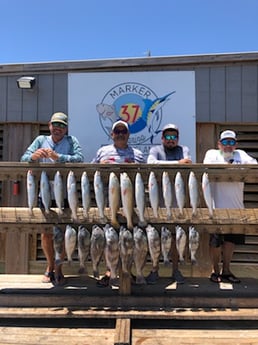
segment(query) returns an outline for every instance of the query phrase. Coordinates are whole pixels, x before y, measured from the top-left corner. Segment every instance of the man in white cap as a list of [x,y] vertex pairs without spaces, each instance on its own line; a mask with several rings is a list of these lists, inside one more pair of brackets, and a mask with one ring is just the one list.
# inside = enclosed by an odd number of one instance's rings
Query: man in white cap
[[179,139],[179,131],[178,127],[174,124],[168,124],[163,127],[161,139],[163,144],[154,146],[150,149],[149,154],[147,159],[147,163],[171,164],[175,164],[192,163],[188,146],[182,146],[178,145]]
[[[112,164],[127,163],[145,163],[144,157],[141,151],[132,147],[133,146],[128,145],[128,140],[130,135],[128,123],[124,121],[120,120],[114,123],[112,127],[111,136],[113,140],[113,144],[107,145],[100,148],[97,152],[96,157],[92,161],[92,163]],[[109,286],[110,278],[110,270],[108,266],[105,274],[97,283],[97,287],[105,287]]]
[[[149,154],[147,159],[147,163],[158,164],[190,164],[192,163],[188,146],[182,146],[178,144],[179,140],[179,131],[178,127],[174,124],[166,124],[162,130],[162,137],[161,135],[162,144],[154,146],[150,149]],[[172,265],[173,269],[172,274],[172,280],[177,282],[179,284],[184,284],[184,278],[178,267],[179,258],[178,253],[176,247],[176,243],[175,238],[172,242]],[[149,284],[155,284],[159,277],[158,271],[151,271],[146,279]]]
[[[210,278],[212,282],[218,283],[222,281],[233,283],[240,283],[240,280],[231,272],[230,265],[235,247],[236,244],[243,244],[245,240],[244,234],[224,234],[226,235],[210,234],[210,254],[212,262],[212,272]],[[218,149],[211,149],[206,152],[203,163],[210,164],[257,164],[256,160],[250,156],[244,151],[237,148],[237,137],[235,132],[231,130],[226,130],[221,133],[218,143]],[[211,182],[211,189],[215,208],[235,208],[239,209],[244,208],[244,182]],[[221,251],[222,250],[222,269],[220,272]]]
[[97,152],[96,157],[92,161],[92,163],[145,163],[143,155],[141,151],[132,147],[132,146],[128,145],[128,141],[130,134],[128,125],[125,121],[119,120],[114,123],[112,127],[111,136],[113,140],[113,144],[107,145],[100,148]]
[[[34,139],[21,158],[21,162],[36,162],[53,163],[57,162],[61,163],[68,162],[83,162],[84,158],[82,153],[82,149],[76,137],[67,135],[68,127],[68,116],[62,112],[55,112],[52,116],[48,124],[50,133],[50,135],[40,135]],[[55,265],[54,256],[53,239],[53,235],[47,232],[41,234],[41,242],[42,248],[47,260],[47,267],[42,282],[47,283],[52,283],[55,285],[62,285],[64,281],[64,277],[62,271],[62,265]],[[39,206],[42,207],[41,199],[39,196]]]

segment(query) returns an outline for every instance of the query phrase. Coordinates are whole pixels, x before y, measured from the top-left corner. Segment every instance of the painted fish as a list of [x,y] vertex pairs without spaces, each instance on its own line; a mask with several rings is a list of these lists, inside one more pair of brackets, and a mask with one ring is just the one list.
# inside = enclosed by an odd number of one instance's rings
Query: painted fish
[[202,176],[202,189],[205,202],[207,207],[208,207],[210,218],[213,218],[213,201],[212,197],[210,184],[209,180],[208,173],[204,172]]
[[53,244],[55,256],[55,264],[57,265],[61,265],[63,261],[62,259],[64,251],[64,231],[60,228],[58,226],[54,226],[53,229]]
[[119,228],[119,224],[117,218],[117,213],[119,209],[120,203],[120,187],[119,180],[117,176],[114,172],[111,172],[109,176],[108,196],[109,198],[109,205],[111,213],[111,225],[115,228]]
[[195,216],[197,215],[197,210],[199,202],[199,197],[198,182],[196,177],[193,171],[191,171],[189,175],[188,184],[189,194],[190,200],[190,204],[192,208],[192,215]]
[[167,171],[164,171],[162,174],[162,188],[163,198],[167,213],[167,220],[170,220],[172,216],[171,208],[172,206],[172,185],[170,180],[169,175]]
[[72,256],[75,250],[76,246],[77,237],[77,233],[75,229],[70,225],[68,225],[66,226],[65,235],[65,250],[67,257],[67,258],[69,265],[72,261]]
[[192,226],[190,226],[189,229],[189,250],[190,254],[191,262],[193,265],[196,264],[197,260],[196,259],[196,253],[199,246],[199,232]]
[[148,244],[149,251],[152,263],[152,271],[157,271],[159,267],[159,259],[161,251],[161,244],[159,232],[158,233],[157,229],[149,224],[146,228],[146,229]]
[[119,239],[118,234],[114,228],[108,224],[106,224],[104,228],[105,239],[106,241],[104,252],[107,266],[110,270],[110,282],[111,282],[117,278],[117,271],[119,260],[119,243],[118,245]]
[[51,198],[51,190],[49,180],[46,171],[43,170],[41,173],[40,184],[40,194],[45,210],[46,214],[50,212]]
[[175,192],[177,203],[180,213],[180,215],[183,215],[183,209],[185,205],[185,190],[184,181],[180,172],[177,172],[175,178]]
[[64,191],[63,180],[60,172],[58,170],[55,174],[54,179],[54,189],[53,187],[54,193],[55,201],[58,208],[59,215],[61,215],[63,214],[64,198]]
[[80,274],[85,273],[87,273],[87,269],[85,263],[89,255],[90,251],[90,238],[91,236],[89,230],[84,227],[85,226],[81,225],[78,228],[78,247],[79,267],[79,272]]
[[186,234],[183,228],[178,225],[176,227],[176,246],[179,256],[179,260],[181,264],[183,264],[185,260],[184,261],[184,256],[186,244]]
[[133,219],[132,221],[133,213],[133,186],[131,181],[127,173],[123,171],[120,175],[121,197],[123,210],[123,213],[126,218],[127,222],[127,228],[130,230],[134,229],[133,228]]
[[102,180],[100,171],[97,170],[94,175],[94,188],[95,198],[99,214],[100,220],[104,224],[107,220],[104,213],[105,207],[104,188],[103,182]]
[[166,266],[170,265],[169,255],[170,255],[172,240],[172,235],[170,230],[164,226],[162,226],[161,229],[161,250],[164,262],[165,267]]
[[150,202],[153,212],[154,217],[157,218],[158,218],[159,200],[159,192],[158,183],[154,172],[152,170],[149,175],[148,184],[149,196]]
[[90,206],[91,199],[90,184],[88,176],[86,171],[85,170],[82,174],[81,179],[81,194],[82,198],[83,216],[87,218],[88,218],[88,213]]
[[138,225],[143,227],[147,225],[147,223],[144,216],[145,208],[145,189],[143,180],[140,172],[138,172],[136,173],[135,182],[135,197],[136,207],[138,211],[138,216],[139,220]]
[[147,283],[144,277],[143,272],[144,266],[146,262],[148,251],[148,242],[146,234],[140,227],[134,227],[133,232],[134,246],[133,257],[136,273],[136,284],[142,285],[143,284],[147,284]]
[[92,231],[90,245],[90,254],[92,263],[93,271],[93,276],[96,278],[100,277],[99,276],[99,272],[98,267],[102,257],[104,251],[105,243],[105,238],[104,231],[101,227],[97,225],[93,225],[92,227]]
[[72,218],[73,221],[77,221],[78,220],[77,215],[78,197],[77,192],[77,186],[76,179],[75,175],[73,171],[69,171],[67,178],[67,194],[69,206],[70,210],[71,210]]
[[133,252],[134,242],[132,232],[123,226],[120,227],[119,236],[119,249],[121,262],[122,270],[123,273],[129,275],[131,274],[131,270],[133,259]]
[[35,206],[36,198],[36,187],[35,178],[33,174],[32,170],[28,170],[27,175],[27,193],[28,205],[31,215],[33,212],[33,207]]

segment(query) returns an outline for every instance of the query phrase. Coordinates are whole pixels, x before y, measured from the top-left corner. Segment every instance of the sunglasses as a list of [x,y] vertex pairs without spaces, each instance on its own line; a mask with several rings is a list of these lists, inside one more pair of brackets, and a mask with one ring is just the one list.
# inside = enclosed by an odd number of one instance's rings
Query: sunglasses
[[68,127],[64,124],[59,122],[52,122],[52,126],[55,127],[64,128]]
[[113,132],[115,134],[124,134],[124,135],[128,133],[127,129],[123,129],[119,130],[120,129],[114,129]]
[[167,140],[175,140],[179,137],[176,135],[170,135],[166,134],[168,135],[164,135],[164,138]]
[[224,146],[235,146],[236,144],[236,140],[232,139],[224,139],[219,142]]

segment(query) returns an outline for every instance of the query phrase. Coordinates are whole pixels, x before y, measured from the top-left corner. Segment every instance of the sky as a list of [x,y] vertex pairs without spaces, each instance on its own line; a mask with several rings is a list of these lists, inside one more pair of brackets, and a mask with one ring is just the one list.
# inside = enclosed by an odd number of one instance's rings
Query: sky
[[139,58],[147,56],[170,56],[197,55],[246,52],[258,52],[258,0],[134,0],[0,0],[0,39],[1,45],[0,64],[26,63],[58,61],[72,61],[128,58]]

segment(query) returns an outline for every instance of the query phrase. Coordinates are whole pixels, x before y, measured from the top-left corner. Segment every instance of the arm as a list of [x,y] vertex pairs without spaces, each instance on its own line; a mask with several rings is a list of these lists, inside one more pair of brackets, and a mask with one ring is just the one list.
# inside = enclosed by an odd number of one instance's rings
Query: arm
[[77,138],[73,136],[68,137],[68,139],[69,140],[70,140],[71,149],[71,153],[69,154],[58,154],[57,162],[83,162],[84,158],[83,156],[82,149]]
[[35,159],[32,158],[33,154],[37,151],[41,149],[42,136],[38,136],[31,144],[27,149],[24,154],[23,154],[21,158],[21,162],[33,162]]

